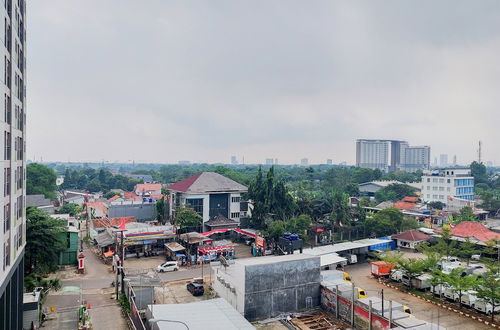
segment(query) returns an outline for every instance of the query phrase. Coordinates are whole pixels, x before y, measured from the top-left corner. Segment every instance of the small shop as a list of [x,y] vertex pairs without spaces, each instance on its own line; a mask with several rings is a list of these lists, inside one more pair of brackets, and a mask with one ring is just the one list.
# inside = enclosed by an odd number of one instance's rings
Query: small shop
[[[167,242],[175,237],[173,226],[151,226],[140,224],[135,228],[131,228],[130,224],[127,224],[127,229],[124,233],[124,244],[126,248],[126,257],[134,256],[138,257],[145,256],[159,255],[163,253]],[[120,240],[121,233],[117,232],[118,240]]]
[[165,246],[165,253],[167,260],[177,261],[179,265],[184,265],[187,263],[187,259],[184,246],[176,242],[172,242],[170,243],[166,243]]
[[205,244],[198,247],[197,252],[197,260],[203,260],[204,262],[208,261],[212,261],[217,259],[222,256],[228,259],[233,259],[236,257],[235,254],[234,244],[232,242],[225,240],[215,241],[210,244]]

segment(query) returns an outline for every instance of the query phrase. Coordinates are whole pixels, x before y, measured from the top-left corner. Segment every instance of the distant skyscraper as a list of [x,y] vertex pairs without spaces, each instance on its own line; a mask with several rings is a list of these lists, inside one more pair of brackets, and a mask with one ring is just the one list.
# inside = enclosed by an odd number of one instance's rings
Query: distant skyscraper
[[178,161],[178,164],[181,165],[190,165],[191,163],[190,161],[186,160],[182,160]]
[[453,165],[456,166],[457,164],[457,157],[455,154],[453,157]]
[[390,172],[398,170],[403,170],[413,172],[419,169],[425,169],[429,168],[430,162],[430,146],[419,146],[417,147],[409,146],[408,142],[396,140],[374,140],[360,139],[356,141],[356,166],[365,168],[378,169],[386,172]]
[[308,166],[308,158],[302,158],[300,162],[300,165],[303,166]]
[[333,160],[331,159],[327,159],[326,164],[329,165],[333,165]]
[[414,172],[418,170],[424,170],[429,169],[430,165],[430,146],[406,146],[401,152],[401,165],[400,169],[409,172]]
[[434,157],[433,166],[438,166],[438,161],[437,157]]
[[440,157],[440,164],[438,164],[442,167],[444,167],[448,166],[448,155],[446,154],[441,154]]
[[23,329],[23,295],[24,273],[24,260],[26,241],[25,201],[26,197],[26,152],[25,148],[26,124],[26,79],[25,75],[26,53],[26,31],[25,0],[17,1],[8,0],[4,2],[5,8],[0,12],[4,19],[4,31],[3,35],[4,53],[4,115],[0,118],[3,134],[4,159],[0,163],[0,171],[4,170],[2,182],[3,194],[0,203],[2,229],[0,233],[0,259],[2,263],[0,270],[0,329]]
[[266,158],[266,165],[273,165],[274,163],[274,162],[273,158]]
[[274,161],[274,165],[278,165],[278,158],[275,158]]
[[231,156],[231,164],[233,165],[237,165],[238,163],[237,157],[235,156]]

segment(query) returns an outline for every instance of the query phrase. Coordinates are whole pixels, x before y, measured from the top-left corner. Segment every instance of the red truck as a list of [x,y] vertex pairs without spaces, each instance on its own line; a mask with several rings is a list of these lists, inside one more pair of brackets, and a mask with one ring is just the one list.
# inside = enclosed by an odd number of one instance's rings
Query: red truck
[[383,261],[373,261],[375,262],[371,262],[371,274],[376,277],[387,276],[391,275],[390,274],[392,269],[395,268],[395,264],[389,262]]

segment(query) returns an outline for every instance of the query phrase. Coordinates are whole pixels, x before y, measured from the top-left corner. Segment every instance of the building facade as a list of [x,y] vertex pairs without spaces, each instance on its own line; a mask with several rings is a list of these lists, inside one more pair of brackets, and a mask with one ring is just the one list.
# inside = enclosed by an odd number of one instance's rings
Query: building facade
[[1,11],[4,23],[4,31],[0,34],[4,47],[2,52],[4,60],[3,71],[3,82],[4,114],[0,119],[3,137],[1,138],[4,156],[1,162],[2,182],[2,194],[0,198],[0,214],[2,225],[0,232],[0,258],[2,262],[0,269],[0,329],[18,329],[22,327],[24,269],[24,256],[26,223],[25,218],[25,197],[26,193],[25,184],[25,126],[26,118],[25,95],[25,65],[26,61],[25,24],[25,0],[4,0]]
[[431,202],[438,201],[446,204],[455,199],[467,201],[474,201],[474,179],[469,168],[444,168],[438,170],[426,171],[422,177],[422,182],[421,197],[424,202]]
[[226,218],[234,220],[239,223],[241,218],[246,216],[241,205],[247,203],[241,200],[241,194],[248,191],[248,188],[236,182],[217,173],[211,172],[202,172],[171,185],[167,187],[171,192],[170,199],[169,216],[174,217],[177,208],[183,206],[191,207],[201,215],[204,223],[220,215]]
[[401,165],[400,169],[409,172],[414,172],[418,170],[428,170],[430,166],[430,146],[407,146],[402,150],[401,161]]
[[356,166],[364,168],[378,169],[385,172],[392,172],[398,170],[413,172],[420,169],[428,169],[430,164],[430,146],[410,146],[407,141],[391,140],[376,140],[358,139],[356,142]]

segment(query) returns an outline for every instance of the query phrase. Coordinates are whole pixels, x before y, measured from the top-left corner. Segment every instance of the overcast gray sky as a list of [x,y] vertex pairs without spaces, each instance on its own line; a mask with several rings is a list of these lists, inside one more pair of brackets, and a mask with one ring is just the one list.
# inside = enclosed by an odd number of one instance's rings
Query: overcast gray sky
[[248,163],[260,163],[266,158],[277,158],[283,163],[298,163],[300,158],[308,157],[311,163],[324,163],[327,158],[355,163],[355,138],[405,139],[413,145],[431,145],[433,157],[446,153],[464,163],[475,159],[478,141],[482,139],[484,159],[500,162],[500,1],[351,1],[262,1],[72,0],[30,0],[28,6],[28,142],[28,158],[48,160],[97,161],[175,162],[182,160],[228,163],[232,154]]

